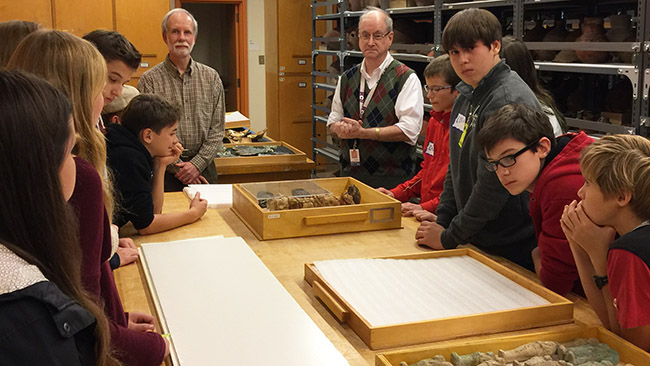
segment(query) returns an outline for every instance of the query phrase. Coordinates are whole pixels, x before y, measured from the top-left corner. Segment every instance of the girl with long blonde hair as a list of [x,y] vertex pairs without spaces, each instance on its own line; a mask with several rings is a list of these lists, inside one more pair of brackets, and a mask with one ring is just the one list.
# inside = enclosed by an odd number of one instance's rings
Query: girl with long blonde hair
[[106,166],[106,146],[104,138],[97,125],[104,101],[102,93],[107,78],[106,63],[99,51],[89,42],[71,34],[54,30],[41,30],[28,35],[18,46],[8,64],[8,68],[20,69],[43,77],[68,96],[72,102],[74,124],[77,136],[75,148],[76,178],[77,182],[69,202],[76,211],[79,222],[79,238],[83,254],[82,265],[82,281],[85,289],[93,295],[98,302],[102,303],[110,321],[111,339],[117,351],[118,358],[127,364],[150,365],[159,365],[168,353],[168,342],[153,331],[153,319],[150,315],[133,312],[125,315],[115,284],[108,260],[112,254],[112,246],[110,218],[112,214],[113,200],[110,179]]

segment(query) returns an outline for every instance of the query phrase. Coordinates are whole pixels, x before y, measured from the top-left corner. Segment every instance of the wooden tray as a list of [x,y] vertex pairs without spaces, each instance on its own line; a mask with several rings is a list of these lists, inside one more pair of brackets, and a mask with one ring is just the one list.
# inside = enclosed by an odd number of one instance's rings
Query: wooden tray
[[225,147],[242,146],[240,145],[253,146],[266,146],[271,145],[282,146],[292,151],[294,154],[261,156],[247,156],[219,157],[215,158],[214,161],[218,174],[229,174],[232,169],[240,169],[243,167],[249,167],[300,162],[303,162],[307,159],[305,153],[292,146],[285,142],[279,141],[274,141],[272,142],[256,142],[242,143],[224,144]]
[[582,326],[573,329],[558,331],[548,331],[531,333],[526,335],[495,337],[491,339],[472,341],[460,341],[436,347],[423,347],[377,354],[375,360],[375,366],[398,366],[402,361],[412,364],[420,360],[439,354],[449,360],[452,352],[456,352],[460,355],[476,352],[483,352],[492,351],[496,353],[499,349],[512,349],[524,344],[536,341],[548,341],[567,342],[577,338],[596,338],[601,342],[608,345],[619,353],[621,362],[630,363],[636,366],[650,365],[650,354],[628,342],[600,326]]
[[517,309],[407,323],[388,326],[373,327],[325,281],[312,263],[305,264],[305,279],[312,287],[316,296],[326,305],[340,322],[348,324],[371,349],[377,349],[409,345],[443,340],[472,335],[486,334],[568,323],[573,322],[573,302],[553,292],[481,254],[473,250],[464,248],[427,253],[387,257],[394,259],[421,259],[457,256],[470,256],[523,287],[535,293],[550,302],[550,304]]
[[361,203],[356,205],[296,209],[292,210],[270,211],[264,210],[259,206],[257,198],[252,195],[240,184],[233,184],[233,202],[232,209],[253,232],[259,240],[263,240],[339,233],[401,228],[401,203],[350,177],[305,180],[305,182],[313,182],[338,196],[350,184],[354,184],[359,188],[361,195]]

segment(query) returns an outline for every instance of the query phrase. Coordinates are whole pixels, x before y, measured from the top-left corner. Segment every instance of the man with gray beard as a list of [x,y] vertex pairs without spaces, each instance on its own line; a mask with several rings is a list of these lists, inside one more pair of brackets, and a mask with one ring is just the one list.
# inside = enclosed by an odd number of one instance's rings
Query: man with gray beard
[[166,14],[162,22],[162,35],[169,51],[165,60],[143,74],[137,87],[143,93],[151,93],[161,95],[179,107],[183,113],[178,123],[178,139],[186,149],[181,156],[179,161],[168,166],[165,175],[165,191],[179,191],[188,184],[217,183],[217,173],[213,161],[222,142],[225,124],[225,112],[224,89],[217,71],[192,59],[191,52],[196,40],[198,24],[193,15],[183,8],[175,8]]

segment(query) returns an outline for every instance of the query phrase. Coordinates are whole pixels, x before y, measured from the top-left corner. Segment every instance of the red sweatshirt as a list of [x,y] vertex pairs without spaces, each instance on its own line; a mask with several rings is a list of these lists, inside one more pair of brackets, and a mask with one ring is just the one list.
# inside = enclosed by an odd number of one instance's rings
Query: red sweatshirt
[[544,286],[560,294],[565,294],[571,291],[574,286],[579,283],[579,276],[575,262],[567,240],[561,227],[560,222],[564,207],[574,200],[580,201],[577,192],[585,182],[580,170],[579,160],[583,149],[594,141],[583,132],[578,134],[567,134],[571,139],[563,148],[561,142],[564,137],[558,137],[558,144],[552,149],[551,154],[555,156],[545,166],[536,181],[534,189],[530,196],[529,212],[535,229],[541,261],[540,279]]
[[73,194],[69,201],[78,216],[80,229],[79,238],[82,251],[82,283],[84,287],[98,302],[103,303],[104,312],[108,316],[112,345],[115,349],[117,358],[126,366],[158,366],[164,361],[165,342],[158,333],[147,333],[139,332],[128,329],[128,318],[123,309],[108,260],[111,254],[110,224],[102,197],[102,183],[98,173],[92,165],[78,156],[75,160],[76,166],[76,182]]
[[431,212],[435,212],[439,202],[439,197],[443,189],[443,185],[449,163],[449,126],[450,112],[437,112],[431,111],[431,116],[427,128],[425,141],[423,147],[423,160],[420,171],[411,179],[390,190],[394,195],[396,199],[402,202],[407,202],[410,198],[419,197],[422,208]]

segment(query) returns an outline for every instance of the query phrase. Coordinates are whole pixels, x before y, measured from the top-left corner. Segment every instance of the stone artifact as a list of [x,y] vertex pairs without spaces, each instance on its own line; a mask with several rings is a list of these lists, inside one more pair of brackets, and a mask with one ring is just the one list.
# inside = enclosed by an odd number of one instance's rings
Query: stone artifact
[[261,208],[266,208],[271,211],[320,207],[327,207],[343,205],[350,205],[359,204],[361,200],[360,192],[356,186],[350,184],[342,194],[338,197],[331,193],[314,195],[302,188],[296,188],[292,190],[292,196],[279,195],[275,196],[272,192],[262,191],[257,193],[258,203]]
[[572,341],[560,344],[550,341],[539,341],[526,344],[511,350],[500,350],[496,356],[493,352],[478,352],[462,355],[453,352],[450,357],[450,362],[446,362],[444,356],[438,354],[432,358],[425,359],[410,365],[402,361],[399,366],[526,366],[632,366],[634,365],[619,363],[619,354],[607,345],[594,338],[587,339],[583,338],[578,338]]
[[463,355],[459,355],[455,352],[451,354],[451,363],[455,366],[477,366],[480,364],[486,363],[488,361],[497,361],[496,365],[500,365],[504,364],[501,360],[497,360],[497,356],[492,352],[482,353],[484,352],[476,352],[469,354]]
[[426,359],[421,360],[415,363],[410,365],[405,362],[401,362],[399,366],[455,366],[451,363],[446,361],[444,357],[440,355],[437,355],[432,358]]
[[[610,15],[609,18],[611,27],[606,34],[607,39],[611,42],[634,42],[636,38],[635,34],[630,27],[631,23],[631,17],[627,14],[620,14],[616,15]],[[617,52],[613,54],[620,57],[623,62],[628,63],[632,62],[633,53],[631,49],[630,52]]]
[[506,360],[506,362],[519,361],[524,361],[532,357],[537,356],[551,355],[557,352],[557,343],[549,341],[538,341],[526,344],[509,351],[499,350],[498,355]]
[[[555,26],[551,30],[547,32],[542,41],[545,42],[563,42],[566,38],[568,34],[564,20],[555,20]],[[540,50],[536,52],[536,60],[545,61],[551,61],[559,51],[549,50]]]
[[[571,63],[576,62],[580,62],[580,59],[576,56],[576,51],[572,50],[563,50],[556,54],[553,60],[554,62]],[[581,35],[581,31],[575,30],[573,31],[569,31],[564,42],[575,42],[577,38]]]
[[[595,17],[584,17],[581,26],[582,35],[575,41],[580,42],[608,42],[603,25],[603,18]],[[576,52],[577,57],[584,63],[603,63],[609,61],[609,53],[600,51],[577,51]]]
[[260,207],[262,208],[266,208],[268,199],[270,199],[274,198],[274,194],[270,192],[266,191],[259,191],[256,195]]
[[618,353],[607,345],[603,343],[591,344],[593,343],[588,343],[572,347],[568,347],[560,346],[560,351],[558,352],[564,360],[575,365],[580,365],[584,363],[596,361],[597,362],[607,361],[613,364],[617,364],[619,361],[619,357]]

